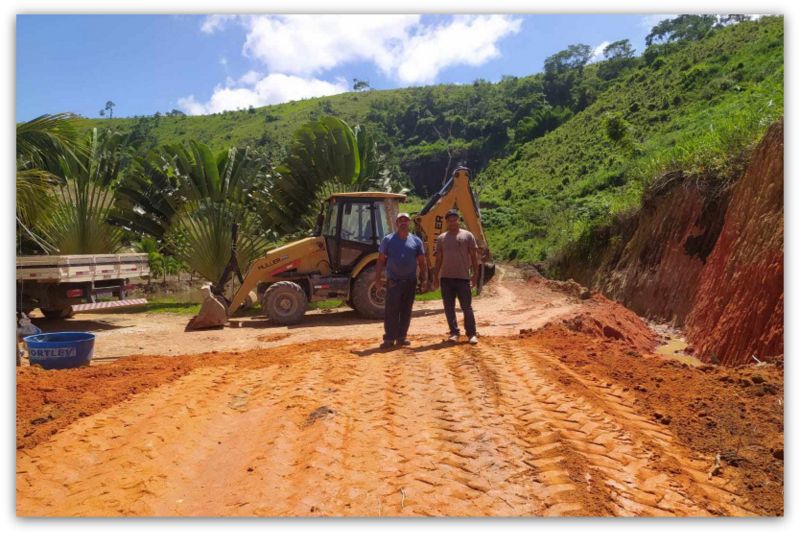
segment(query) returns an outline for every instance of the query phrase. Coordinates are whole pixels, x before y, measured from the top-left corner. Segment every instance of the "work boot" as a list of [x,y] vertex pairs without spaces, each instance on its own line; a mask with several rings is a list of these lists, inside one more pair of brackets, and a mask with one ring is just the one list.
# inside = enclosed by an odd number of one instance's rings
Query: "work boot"
[[410,346],[411,344],[410,340],[406,339],[400,339],[402,340],[398,340],[397,345],[402,346]]
[[469,338],[469,343],[473,345],[478,344],[478,339],[476,335],[473,335],[473,336]]
[[394,340],[386,340],[378,347],[381,349],[388,349],[392,348],[394,344]]

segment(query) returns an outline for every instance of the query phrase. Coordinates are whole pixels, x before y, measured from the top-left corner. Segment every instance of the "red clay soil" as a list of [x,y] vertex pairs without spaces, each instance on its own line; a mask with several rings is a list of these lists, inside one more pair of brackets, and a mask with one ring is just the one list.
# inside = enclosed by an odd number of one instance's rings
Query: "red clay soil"
[[[549,368],[551,380],[571,385],[576,391],[586,383],[603,385],[620,390],[633,398],[637,414],[646,415],[650,421],[668,430],[693,450],[720,457],[719,470],[708,478],[722,474],[732,479],[741,493],[747,494],[759,515],[783,516],[783,446],[783,360],[779,359],[767,365],[730,368],[707,365],[698,368],[643,351],[629,343],[611,338],[594,336],[572,330],[569,322],[557,322],[534,333],[519,336],[522,346],[545,348],[557,356],[562,366]],[[679,467],[667,465],[664,470],[673,471]]]
[[723,229],[702,273],[693,308],[686,322],[687,335],[701,360],[726,364],[752,363],[751,355],[761,358],[783,354],[783,310],[784,288],[783,253],[783,195],[784,191],[783,140],[784,132],[782,119],[770,127],[758,147],[745,175],[737,184],[726,215]]
[[18,369],[17,515],[116,516],[120,515],[287,516],[529,515],[632,516],[783,515],[783,378],[781,361],[756,368],[694,368],[647,354],[657,341],[640,319],[617,304],[596,296],[583,302],[581,313],[520,336],[484,337],[478,347],[419,337],[410,348],[378,352],[369,342],[329,340],[242,352],[178,357],[134,357],[93,368],[50,372],[29,368]]
[[701,216],[709,208],[696,183],[686,183],[676,187],[655,202],[645,204],[638,216],[635,231],[622,251],[618,261],[606,267],[612,272],[605,274],[599,288],[603,293],[618,300],[642,316],[681,325],[692,306],[692,299],[703,265],[703,259],[697,254],[687,254],[684,245],[689,239],[696,239],[711,231],[703,224]]
[[199,367],[218,366],[235,362],[239,365],[255,366],[272,364],[287,351],[276,348],[256,351],[225,353],[214,351],[200,355],[160,357],[144,356],[128,357],[105,365],[53,371],[47,371],[35,366],[17,368],[17,404],[16,417],[18,450],[31,448],[75,421],[115,405],[158,386],[175,380]]
[[591,301],[587,301],[584,311],[560,320],[560,324],[571,331],[583,333],[595,338],[621,341],[631,348],[641,352],[652,352],[659,343],[659,338],[642,319],[630,310],[616,302],[608,299],[601,294],[595,293]]

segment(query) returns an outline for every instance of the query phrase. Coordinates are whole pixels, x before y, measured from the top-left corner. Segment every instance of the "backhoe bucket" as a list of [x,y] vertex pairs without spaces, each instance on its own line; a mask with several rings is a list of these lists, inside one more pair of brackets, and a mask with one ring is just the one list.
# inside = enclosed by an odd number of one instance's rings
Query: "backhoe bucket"
[[211,290],[211,284],[202,286],[202,290],[204,298],[200,310],[197,315],[192,317],[187,326],[186,331],[200,330],[204,329],[223,328],[227,320],[227,308],[223,301],[213,294]]

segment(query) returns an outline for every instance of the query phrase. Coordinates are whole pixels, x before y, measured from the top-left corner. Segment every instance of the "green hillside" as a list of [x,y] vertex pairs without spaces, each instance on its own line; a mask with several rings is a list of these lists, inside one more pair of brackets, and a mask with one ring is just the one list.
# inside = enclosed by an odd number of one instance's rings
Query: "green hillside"
[[493,249],[500,258],[529,262],[539,261],[612,214],[638,206],[642,191],[659,174],[672,169],[727,175],[736,172],[737,158],[774,118],[783,114],[783,17],[766,17],[711,30],[703,26],[696,36],[682,28],[636,57],[622,43],[603,62],[589,63],[589,47],[577,44],[547,59],[543,73],[522,78],[506,77],[496,84],[480,80],[464,85],[443,85],[382,91],[356,92],[246,110],[193,117],[174,113],[136,118],[82,120],[85,126],[115,127],[130,131],[139,153],[163,143],[195,139],[216,149],[247,145],[262,147],[278,163],[294,130],[309,119],[334,114],[351,124],[362,123],[373,133],[391,175],[410,186],[415,195],[426,198],[439,187],[446,170],[463,163],[476,170],[483,214]]
[[644,59],[641,65],[614,83],[591,105],[551,133],[524,145],[509,157],[492,162],[481,175],[484,216],[494,248],[501,257],[526,261],[543,260],[566,242],[573,240],[589,227],[608,219],[611,214],[638,206],[643,190],[657,175],[670,170],[717,175],[721,178],[740,171],[738,156],[753,143],[773,120],[783,114],[783,18],[768,18],[727,27],[698,42],[681,43],[673,49]]

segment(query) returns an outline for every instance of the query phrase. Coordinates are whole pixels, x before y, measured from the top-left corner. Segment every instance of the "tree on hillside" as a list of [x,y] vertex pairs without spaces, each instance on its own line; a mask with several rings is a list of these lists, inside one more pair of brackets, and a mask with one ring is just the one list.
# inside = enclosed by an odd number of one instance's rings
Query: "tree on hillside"
[[726,15],[720,16],[718,23],[719,26],[724,26],[737,23],[746,21],[751,20],[751,16],[742,14],[730,14]]
[[547,58],[544,64],[544,89],[548,102],[554,106],[570,106],[574,104],[572,90],[581,80],[584,68],[591,57],[592,50],[590,46],[585,44],[572,44],[567,48]]
[[718,21],[716,15],[691,15],[685,14],[672,19],[666,19],[659,22],[646,37],[645,41],[647,46],[660,43],[668,43],[686,40],[698,40],[702,38],[717,25]]
[[110,119],[111,118],[113,118],[113,109],[116,105],[114,102],[110,100],[106,102],[104,109],[108,111]]
[[353,90],[356,91],[363,91],[371,89],[369,82],[365,80],[361,80],[359,79],[353,78]]
[[634,51],[628,39],[613,42],[604,48],[603,53],[605,60],[598,65],[598,76],[604,80],[610,80],[617,77],[621,72],[635,64]]

